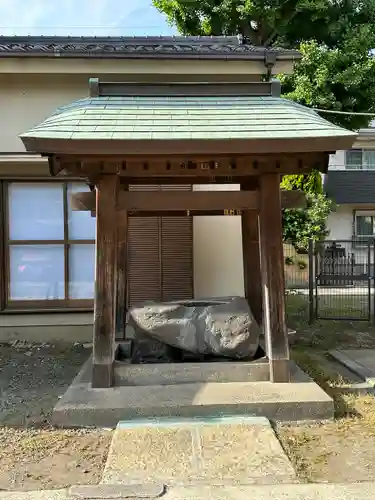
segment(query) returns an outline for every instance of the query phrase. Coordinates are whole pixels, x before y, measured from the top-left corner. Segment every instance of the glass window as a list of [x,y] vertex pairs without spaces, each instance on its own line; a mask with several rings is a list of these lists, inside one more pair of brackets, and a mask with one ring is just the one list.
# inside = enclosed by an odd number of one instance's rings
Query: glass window
[[356,234],[359,236],[369,236],[371,237],[375,235],[374,228],[375,217],[374,216],[364,215],[357,215],[356,218]]
[[72,211],[70,199],[72,193],[89,190],[88,186],[80,182],[69,183],[59,182],[19,183],[15,182],[8,184],[8,222],[9,232],[6,244],[9,273],[8,300],[10,306],[27,301],[32,308],[32,301],[46,303],[60,301],[63,307],[84,304],[91,306],[94,295],[95,269],[95,231],[96,219],[88,212]]
[[92,217],[90,212],[86,211],[73,211],[71,205],[71,194],[79,192],[89,192],[90,190],[86,184],[80,183],[72,183],[68,185],[68,212],[69,234],[69,240],[76,240],[80,239],[82,240],[95,239],[96,225],[96,221],[95,217]]
[[95,245],[85,244],[80,245],[73,245],[70,247],[69,260],[69,297],[72,299],[94,299],[95,267]]
[[346,151],[346,169],[361,169],[362,167],[362,150],[358,150],[352,149],[354,150],[350,150]]
[[364,168],[369,169],[375,169],[375,150],[364,150],[363,153],[363,160]]
[[18,245],[10,247],[10,300],[55,300],[64,299],[64,245]]
[[354,149],[346,151],[346,169],[364,169],[368,170],[375,169],[375,150],[357,149]]
[[42,183],[38,184],[22,183],[12,183],[9,187],[9,236],[10,240],[64,240],[64,218],[63,189],[62,184],[50,184]]

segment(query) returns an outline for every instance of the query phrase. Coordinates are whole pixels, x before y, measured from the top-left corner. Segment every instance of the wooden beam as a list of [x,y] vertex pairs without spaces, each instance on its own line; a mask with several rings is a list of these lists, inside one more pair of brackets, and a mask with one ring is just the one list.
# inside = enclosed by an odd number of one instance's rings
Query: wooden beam
[[[173,210],[169,211],[152,211],[130,212],[120,211],[117,213],[121,214],[126,213],[128,217],[132,218],[135,217],[139,218],[150,217],[185,217],[208,216],[241,216],[242,212],[234,210],[194,210]],[[95,218],[96,214],[95,211],[91,211],[91,216]]]
[[136,191],[132,192],[121,193],[119,208],[128,211],[164,211],[203,210],[256,210],[258,206],[258,191],[253,191],[246,192],[234,191],[199,191],[195,192],[191,191],[162,191],[148,192]]
[[186,210],[184,211],[172,210],[170,211],[149,211],[133,212],[129,212],[129,217],[154,217],[158,216],[165,217],[185,217],[208,216],[240,216],[242,211],[236,210]]
[[231,176],[214,176],[216,177],[206,176],[198,178],[192,174],[188,176],[181,177],[165,176],[156,177],[154,176],[147,181],[144,177],[121,177],[121,183],[123,182],[130,185],[141,185],[147,182],[156,185],[178,185],[185,184],[189,185],[200,184],[241,184],[242,182],[246,182],[247,190],[255,190],[259,188],[258,180],[258,176],[241,176],[235,177]]
[[[142,191],[126,192],[120,191],[119,196],[118,209],[133,212],[191,211],[218,210],[259,210],[259,198],[258,191],[200,191],[192,192],[170,191],[158,191],[152,192]],[[95,210],[95,193],[85,192],[72,194],[72,204],[73,210],[84,210],[91,211]],[[282,208],[303,208],[307,205],[304,193],[297,191],[281,191]]]
[[127,245],[128,223],[127,211],[117,211],[117,249],[116,282],[116,337],[125,339],[126,323],[126,307],[127,299],[126,295],[127,289]]
[[270,365],[270,378],[272,382],[290,382],[289,351],[288,338],[285,317],[285,294],[284,267],[282,236],[281,199],[279,186],[280,180],[279,174],[265,174],[260,177],[260,212],[259,216],[261,243],[261,270],[263,301],[263,328],[265,337],[266,351]]
[[113,383],[113,366],[115,354],[115,325],[116,307],[115,298],[116,267],[117,209],[116,204],[119,184],[118,175],[105,175],[99,179],[96,189],[96,234],[96,271],[94,317],[93,358],[92,388],[99,388],[111,387]]
[[[146,144],[144,151],[139,154],[128,155],[114,154],[103,154],[103,151],[97,151],[97,154],[61,154],[53,156],[57,168],[61,168],[72,174],[86,177],[97,176],[104,174],[116,173],[125,178],[132,185],[131,178],[142,178],[152,183],[159,183],[152,178],[178,178],[180,183],[191,177],[202,179],[200,182],[205,182],[203,179],[214,179],[222,181],[239,178],[257,177],[261,174],[276,172],[282,175],[307,173],[314,169],[326,172],[328,164],[329,153],[320,151],[314,152],[247,154],[220,154],[220,149],[214,154],[196,154],[191,152],[184,154],[148,154],[148,149]],[[237,180],[238,184],[243,180]]]
[[244,211],[241,216],[242,230],[243,259],[244,281],[245,295],[248,300],[250,307],[255,319],[260,326],[262,323],[262,291],[260,265],[260,253],[259,234],[258,213],[251,211]]

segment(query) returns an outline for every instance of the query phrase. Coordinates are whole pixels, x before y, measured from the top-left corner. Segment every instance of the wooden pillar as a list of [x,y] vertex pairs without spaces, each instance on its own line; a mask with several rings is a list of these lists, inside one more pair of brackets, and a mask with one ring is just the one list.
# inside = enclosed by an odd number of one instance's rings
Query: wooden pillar
[[117,224],[118,220],[116,216],[117,200],[119,185],[119,177],[115,174],[101,175],[96,186],[96,270],[94,320],[92,388],[104,388],[111,387],[113,383],[113,366],[115,354],[115,347],[116,285],[116,254]]
[[126,211],[117,211],[117,217],[118,221],[117,226],[117,250],[116,281],[116,337],[119,338],[125,339],[126,323],[127,290],[127,247],[128,215]]
[[258,213],[255,211],[243,211],[241,216],[242,230],[243,262],[245,296],[248,300],[251,309],[258,324],[262,324],[262,291],[260,265],[260,251],[259,234]]
[[259,217],[261,241],[261,267],[263,302],[263,326],[265,338],[266,352],[269,359],[270,369],[270,382],[290,382],[290,377],[288,337],[285,319],[285,295],[284,266],[282,236],[282,220],[280,186],[280,176],[276,173],[268,173],[260,176],[260,212]]

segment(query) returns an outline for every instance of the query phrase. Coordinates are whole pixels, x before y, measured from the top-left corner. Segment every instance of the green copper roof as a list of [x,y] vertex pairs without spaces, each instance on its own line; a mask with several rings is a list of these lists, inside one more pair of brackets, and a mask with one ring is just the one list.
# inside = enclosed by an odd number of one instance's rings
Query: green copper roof
[[20,138],[31,137],[58,139],[113,139],[136,140],[205,139],[267,139],[328,137],[347,136],[352,133],[327,121],[310,109],[285,99],[272,97],[210,97],[141,97],[101,97],[84,99],[59,109],[57,113],[26,133],[22,134]]

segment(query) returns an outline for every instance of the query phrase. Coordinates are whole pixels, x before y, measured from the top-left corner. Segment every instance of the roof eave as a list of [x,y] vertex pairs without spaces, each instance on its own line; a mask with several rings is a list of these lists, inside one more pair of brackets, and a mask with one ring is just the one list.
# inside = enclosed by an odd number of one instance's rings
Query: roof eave
[[67,139],[34,137],[24,134],[20,136],[27,152],[54,155],[60,154],[69,155],[121,155],[125,156],[134,155],[141,157],[148,155],[207,155],[214,156],[223,155],[266,154],[271,151],[280,153],[331,152],[350,148],[355,140],[355,134],[349,131],[347,135],[338,136],[282,139],[269,138],[265,139],[198,139],[170,140],[135,140],[113,139]]
[[300,52],[294,50],[274,48],[255,47],[239,41],[238,37],[183,37],[179,36],[173,37],[79,37],[7,36],[0,36],[0,58],[51,58],[55,57],[64,58],[90,58],[111,59],[115,58],[128,59],[209,59],[236,60],[255,60],[264,59],[267,55],[271,55],[278,60],[286,60],[293,61],[301,58]]
[[[237,53],[228,54],[222,53],[210,54],[196,53],[198,54],[188,53],[179,54],[167,53],[156,53],[152,54],[144,53],[99,53],[77,52],[73,53],[56,52],[50,53],[38,52],[26,54],[22,52],[0,52],[0,58],[31,58],[35,59],[42,58],[88,59],[140,59],[147,60],[151,59],[162,60],[213,60],[264,61],[266,53],[262,54],[258,53]],[[293,56],[280,54],[277,54],[276,61],[297,61],[301,58],[298,54]]]

